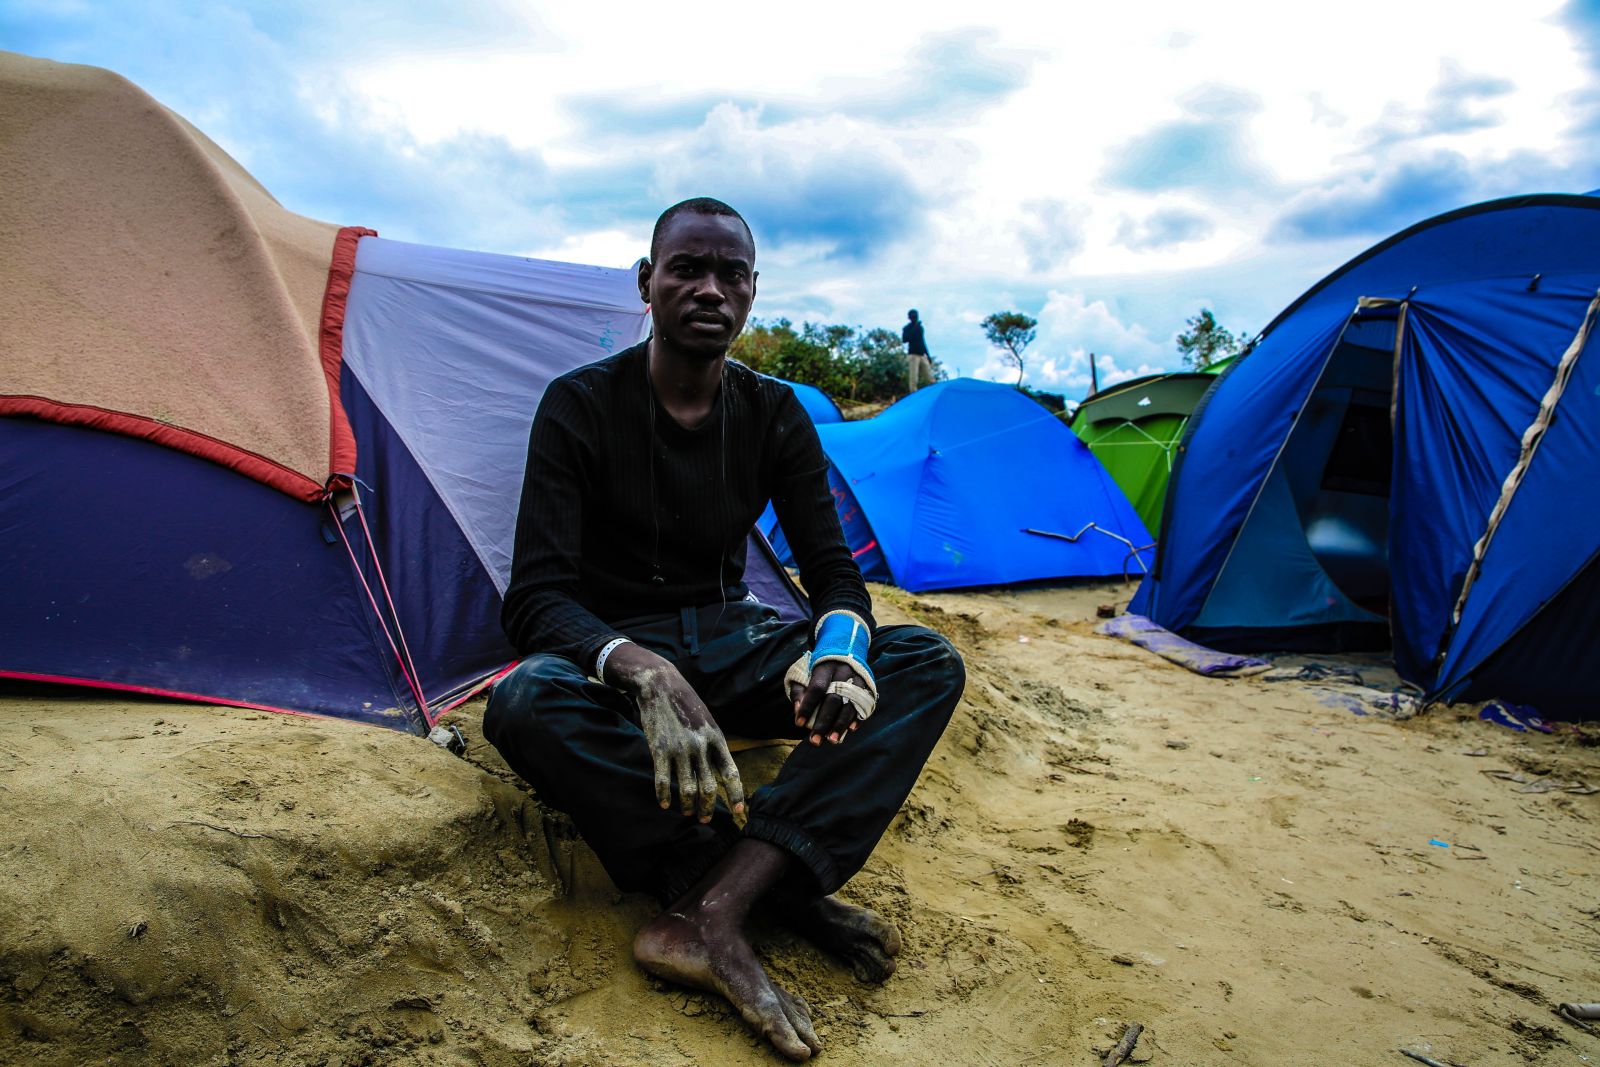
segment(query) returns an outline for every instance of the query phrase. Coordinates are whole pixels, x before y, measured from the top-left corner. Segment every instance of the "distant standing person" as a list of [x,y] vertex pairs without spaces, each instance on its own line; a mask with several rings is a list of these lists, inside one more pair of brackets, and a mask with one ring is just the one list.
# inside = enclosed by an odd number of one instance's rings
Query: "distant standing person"
[[933,383],[933,369],[925,339],[924,331],[917,310],[913,309],[908,312],[908,321],[902,330],[902,340],[907,346],[908,372],[908,391],[914,392],[923,385]]

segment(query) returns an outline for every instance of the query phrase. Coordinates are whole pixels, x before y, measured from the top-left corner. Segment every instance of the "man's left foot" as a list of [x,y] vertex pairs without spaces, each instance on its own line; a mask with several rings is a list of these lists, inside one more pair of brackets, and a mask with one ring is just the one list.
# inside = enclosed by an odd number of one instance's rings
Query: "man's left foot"
[[898,929],[879,913],[844,901],[833,895],[810,898],[802,903],[785,902],[773,908],[772,917],[819,947],[843,960],[861,983],[884,983],[894,972],[902,944]]

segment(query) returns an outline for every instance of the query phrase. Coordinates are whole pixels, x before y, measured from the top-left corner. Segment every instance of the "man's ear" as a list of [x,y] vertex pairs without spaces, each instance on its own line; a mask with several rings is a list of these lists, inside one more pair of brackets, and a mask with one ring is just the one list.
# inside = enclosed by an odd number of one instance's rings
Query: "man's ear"
[[757,285],[759,277],[759,272],[755,271],[752,271],[751,278],[751,298],[753,303],[757,293]]
[[651,303],[649,292],[649,285],[653,270],[651,262],[648,258],[642,258],[638,264],[637,281],[641,301],[647,304]]

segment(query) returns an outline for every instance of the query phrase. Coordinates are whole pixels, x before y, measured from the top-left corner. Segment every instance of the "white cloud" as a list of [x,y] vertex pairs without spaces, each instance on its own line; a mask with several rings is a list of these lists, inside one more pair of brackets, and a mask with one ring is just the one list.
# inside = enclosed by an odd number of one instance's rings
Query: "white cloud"
[[[1138,376],[1173,369],[1178,357],[1171,344],[1151,338],[1143,325],[1123,323],[1103,300],[1087,300],[1080,291],[1052,291],[1038,316],[1037,338],[1025,353],[1026,371],[1023,382],[1036,388],[1062,392],[1075,399],[1087,394],[1091,381],[1089,358],[1093,353],[1101,387]],[[972,375],[989,380],[1015,382],[1017,377],[1016,365],[996,350]]]
[[630,267],[646,254],[645,241],[640,239],[642,235],[618,230],[604,230],[569,236],[557,244],[546,247],[533,248],[517,253],[527,257],[601,266]]
[[[761,315],[898,327],[908,307],[921,309],[935,353],[948,367],[1007,380],[976,324],[989,312],[1016,307],[1042,320],[1027,380],[1082,395],[1090,350],[1110,357],[1109,375],[1177,365],[1170,338],[1203,303],[1233,328],[1257,329],[1306,285],[1442,199],[1476,200],[1525,190],[1504,183],[1554,183],[1592,150],[1572,133],[1575,101],[1596,86],[1556,0],[1405,5],[1352,0],[1307,25],[1302,7],[1156,0],[1130,7],[929,0],[910,18],[897,6],[818,0],[801,16],[785,5],[745,5],[734,19],[686,18],[682,9],[636,5],[485,2],[456,12],[413,2],[347,6],[239,2],[203,15],[129,2],[23,6],[8,23],[8,48],[121,70],[228,142],[241,159],[276,162],[288,206],[343,222],[366,223],[387,210],[387,233],[508,251],[620,264],[643,254],[651,213],[679,193],[725,190],[763,238]],[[247,99],[262,112],[278,81],[287,100],[277,131],[229,122]],[[1202,183],[1164,172],[1164,151],[1246,165],[1208,170]],[[355,168],[328,146],[351,116],[368,116]],[[1322,216],[1367,189],[1359,226],[1329,227]],[[1417,171],[1418,160],[1462,159],[1457,183]],[[1134,147],[1141,188],[1112,182]],[[1470,95],[1482,83],[1505,84],[1490,98]],[[1403,153],[1382,141],[1404,134]]]

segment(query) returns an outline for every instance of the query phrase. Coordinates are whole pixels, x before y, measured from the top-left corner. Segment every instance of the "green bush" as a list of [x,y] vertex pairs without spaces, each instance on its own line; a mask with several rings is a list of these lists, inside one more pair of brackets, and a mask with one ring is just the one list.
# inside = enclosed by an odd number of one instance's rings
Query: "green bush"
[[[803,323],[797,332],[791,320],[781,318],[770,322],[752,320],[730,348],[730,355],[761,373],[817,387],[837,401],[890,403],[907,393],[908,376],[906,356],[899,334],[892,330]],[[935,361],[935,380],[942,380],[945,374]]]

